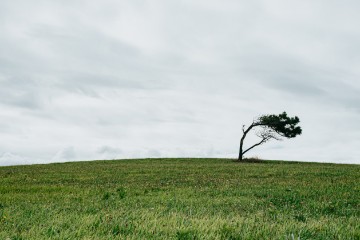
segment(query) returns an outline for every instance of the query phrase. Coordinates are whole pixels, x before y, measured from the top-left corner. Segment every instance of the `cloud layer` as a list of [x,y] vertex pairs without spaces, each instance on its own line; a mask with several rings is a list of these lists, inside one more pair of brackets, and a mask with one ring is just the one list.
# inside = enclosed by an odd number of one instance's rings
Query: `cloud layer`
[[[22,164],[80,160],[149,157],[236,157],[242,124],[249,124],[254,117],[267,113],[279,113],[285,110],[291,115],[299,115],[304,134],[290,141],[268,143],[249,153],[263,158],[346,163],[360,163],[360,103],[360,31],[358,27],[360,2],[354,1],[259,1],[177,1],[116,1],[108,0],[98,3],[81,0],[71,1],[30,1],[13,0],[0,2],[0,165]],[[248,143],[257,139],[251,138]]]

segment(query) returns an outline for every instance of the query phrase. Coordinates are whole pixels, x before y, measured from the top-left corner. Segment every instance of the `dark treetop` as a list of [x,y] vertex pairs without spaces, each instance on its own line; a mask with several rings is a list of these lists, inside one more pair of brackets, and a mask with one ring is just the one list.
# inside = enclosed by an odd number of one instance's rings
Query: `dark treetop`
[[[263,115],[258,118],[245,130],[245,125],[243,125],[243,135],[240,142],[240,147],[238,160],[242,160],[245,153],[253,148],[262,144],[272,139],[281,140],[282,137],[289,138],[293,138],[302,133],[301,127],[296,125],[300,122],[298,116],[292,117],[288,117],[286,111],[278,115],[270,114],[272,115]],[[256,127],[260,128],[255,134],[262,140],[245,150],[243,150],[243,146],[244,140],[249,131]]]

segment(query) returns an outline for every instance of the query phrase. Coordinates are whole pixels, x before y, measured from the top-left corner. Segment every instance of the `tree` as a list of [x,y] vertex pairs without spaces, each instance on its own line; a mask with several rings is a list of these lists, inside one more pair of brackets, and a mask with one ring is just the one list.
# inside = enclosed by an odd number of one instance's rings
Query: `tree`
[[[288,117],[286,111],[278,115],[270,114],[272,115],[263,115],[254,120],[250,126],[245,130],[245,124],[242,129],[243,133],[240,142],[239,156],[238,159],[239,161],[243,160],[244,153],[246,153],[255,147],[263,144],[267,142],[272,139],[278,140],[282,140],[283,137],[288,138],[293,138],[302,133],[301,127],[296,125],[300,122],[298,116],[292,117]],[[261,140],[261,141],[253,145],[245,150],[243,150],[243,146],[245,138],[250,131],[256,127],[261,129],[256,132],[256,134]]]

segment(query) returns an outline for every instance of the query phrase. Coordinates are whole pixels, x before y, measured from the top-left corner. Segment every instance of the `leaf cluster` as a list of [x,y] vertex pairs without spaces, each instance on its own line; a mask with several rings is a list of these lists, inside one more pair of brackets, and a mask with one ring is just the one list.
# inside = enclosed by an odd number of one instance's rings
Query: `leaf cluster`
[[255,124],[264,128],[263,135],[265,132],[270,133],[268,132],[276,133],[283,137],[289,138],[293,138],[302,133],[302,130],[300,126],[297,126],[300,121],[298,117],[297,116],[293,117],[288,117],[286,112],[284,112],[278,115],[273,114],[269,115],[263,115],[258,118]]

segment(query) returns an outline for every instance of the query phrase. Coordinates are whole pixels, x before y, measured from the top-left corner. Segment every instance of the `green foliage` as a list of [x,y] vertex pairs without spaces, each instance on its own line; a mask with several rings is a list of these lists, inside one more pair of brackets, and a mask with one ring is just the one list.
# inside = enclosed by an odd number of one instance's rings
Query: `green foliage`
[[109,192],[105,192],[107,193],[104,193],[103,198],[103,200],[108,200],[110,198],[111,194]]
[[124,187],[119,187],[117,190],[118,195],[120,199],[121,199],[125,198],[126,194],[126,191]]
[[242,236],[236,231],[235,227],[230,227],[226,224],[219,229],[220,238],[222,239],[231,240],[241,240],[242,238]]
[[267,161],[247,162],[241,163],[225,159],[144,159],[142,160],[100,161],[24,166],[0,167],[0,239],[241,239],[293,239],[332,239],[360,239],[360,204],[360,165],[344,165]]
[[[243,125],[243,134],[240,141],[240,144],[238,160],[243,161],[245,152],[246,153],[255,147],[256,147],[265,143],[272,139],[280,140],[282,136],[288,138],[293,138],[302,133],[301,127],[296,125],[300,122],[298,116],[292,117],[288,117],[286,111],[278,115],[264,115],[260,117],[256,120],[245,130],[245,125]],[[247,135],[252,129],[257,127],[262,129],[255,134],[261,139],[261,141],[249,147],[245,150],[243,148],[245,139]]]
[[181,230],[176,232],[176,239],[179,240],[195,240],[200,239],[197,236],[196,231],[190,230]]
[[260,117],[257,123],[260,125],[271,129],[281,136],[288,138],[293,138],[302,133],[302,131],[301,127],[296,125],[300,122],[300,121],[298,117],[297,116],[293,117],[288,117],[286,112],[284,112],[278,115],[264,115]]

